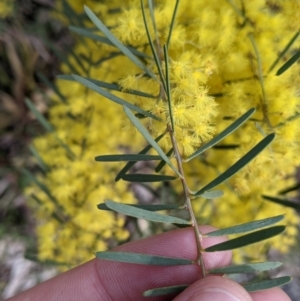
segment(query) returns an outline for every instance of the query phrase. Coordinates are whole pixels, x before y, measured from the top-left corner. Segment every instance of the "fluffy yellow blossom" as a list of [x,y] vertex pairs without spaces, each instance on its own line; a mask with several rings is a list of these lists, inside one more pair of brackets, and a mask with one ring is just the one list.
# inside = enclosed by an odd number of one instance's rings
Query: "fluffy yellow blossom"
[[[130,42],[133,46],[135,43],[135,41],[140,41],[142,37],[146,36],[142,19],[141,12],[139,7],[134,8],[136,9],[124,10],[123,14],[115,34],[121,33],[121,35],[119,34],[121,38],[122,42],[126,43]],[[127,32],[127,35],[123,34]]]

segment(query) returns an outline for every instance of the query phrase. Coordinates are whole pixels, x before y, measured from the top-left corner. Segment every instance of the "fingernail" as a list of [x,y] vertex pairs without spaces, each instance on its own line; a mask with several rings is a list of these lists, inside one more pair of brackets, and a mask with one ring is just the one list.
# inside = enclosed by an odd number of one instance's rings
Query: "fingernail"
[[242,301],[242,300],[231,292],[226,290],[227,289],[219,288],[207,288],[203,290],[199,292],[198,292],[189,299],[188,301],[202,301],[206,300],[213,301]]

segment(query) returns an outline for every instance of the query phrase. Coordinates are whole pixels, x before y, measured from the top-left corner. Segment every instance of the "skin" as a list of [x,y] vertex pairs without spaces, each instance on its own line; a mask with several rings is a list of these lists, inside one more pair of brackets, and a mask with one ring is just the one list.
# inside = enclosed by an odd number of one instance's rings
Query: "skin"
[[[10,301],[66,301],[70,300],[91,301],[119,301],[144,300],[153,301],[164,300],[185,301],[220,300],[225,301],[229,300],[236,301],[292,301],[281,289],[276,288],[249,294],[238,284],[226,278],[219,276],[212,276],[202,279],[199,267],[192,265],[165,267],[130,264],[95,259],[68,271],[18,295],[7,300]],[[139,253],[146,253],[156,255],[194,259],[197,254],[193,230],[186,228],[172,231],[123,245],[114,249],[116,251],[129,251]],[[174,285],[179,284],[193,284],[178,296],[150,297],[143,297],[142,292],[148,289]],[[225,250],[224,252],[204,253],[204,259],[207,270],[230,264],[231,258],[231,252]],[[203,248],[226,240],[223,236],[203,239]],[[204,233],[214,230],[211,226],[201,226],[200,231]]]

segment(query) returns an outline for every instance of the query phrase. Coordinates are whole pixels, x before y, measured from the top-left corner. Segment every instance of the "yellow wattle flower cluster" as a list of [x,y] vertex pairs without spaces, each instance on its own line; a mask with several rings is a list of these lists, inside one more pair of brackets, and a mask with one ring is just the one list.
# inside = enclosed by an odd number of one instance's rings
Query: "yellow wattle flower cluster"
[[[285,234],[272,239],[272,245],[282,251],[286,251],[295,241],[295,226],[299,220],[293,210],[266,202],[261,199],[261,193],[275,195],[279,190],[293,183],[294,166],[299,164],[299,122],[292,118],[299,111],[299,68],[297,64],[280,76],[275,76],[275,72],[284,60],[280,60],[278,65],[271,71],[270,67],[298,29],[297,16],[300,7],[297,1],[268,1],[264,0],[242,1],[195,1],[181,0],[169,47],[171,95],[176,138],[182,155],[187,156],[253,106],[257,109],[252,119],[220,143],[225,147],[236,147],[228,149],[217,148],[209,150],[202,156],[185,165],[188,182],[193,190],[199,189],[238,160],[267,134],[276,131],[276,140],[254,160],[222,187],[225,197],[207,201],[195,200],[194,204],[200,223],[208,222],[218,228],[285,213],[289,226]],[[42,181],[48,186],[68,217],[62,224],[54,220],[54,206],[42,192],[35,192],[43,202],[43,206],[37,206],[37,215],[41,222],[38,230],[40,258],[76,263],[88,259],[94,251],[104,249],[110,236],[115,234],[119,239],[126,238],[127,232],[122,228],[124,219],[110,213],[98,211],[95,206],[106,198],[124,202],[133,202],[134,198],[123,182],[114,183],[114,178],[118,170],[117,165],[95,163],[93,157],[100,154],[120,153],[129,146],[132,151],[142,150],[144,143],[139,134],[132,140],[133,132],[129,126],[123,131],[124,119],[120,107],[76,83],[59,81],[57,85],[67,100],[67,105],[56,99],[50,111],[50,121],[57,130],[58,135],[69,147],[76,157],[72,159],[51,134],[36,139],[34,144],[51,170]],[[141,70],[125,57],[117,54],[112,58],[108,59],[112,52],[119,52],[116,48],[81,38],[73,50],[78,56],[83,58],[81,67],[71,54],[68,61],[80,75],[108,82],[118,82],[124,91],[132,89],[151,94],[155,98],[147,98],[129,94],[116,94],[161,118],[165,122],[143,119],[154,138],[163,133],[170,118],[167,104],[161,94],[159,81],[143,75]],[[139,1],[116,1],[86,3],[113,32],[123,42],[151,56],[144,25]],[[152,28],[148,9],[146,13],[151,35],[155,39],[156,33],[160,47],[167,42],[175,1],[156,1],[155,15],[157,31]],[[258,248],[244,249],[235,256],[238,261],[244,254],[257,259],[265,244]],[[167,152],[172,146],[167,134],[159,143]],[[79,12],[84,1],[70,1],[70,5]],[[283,59],[288,59],[299,45],[298,39]],[[153,60],[147,60],[147,67],[158,74]],[[63,73],[71,73],[70,66],[63,65]],[[73,248],[64,248],[71,243]],[[164,60],[161,49],[162,66]]]
[[[174,60],[170,61],[170,78],[173,118],[175,130],[175,136],[178,143],[180,152],[184,156],[191,155],[193,151],[203,143],[213,137],[214,129],[212,122],[217,113],[217,105],[213,98],[208,95],[208,90],[204,84],[207,82],[209,75],[205,71],[207,64],[200,56],[192,52],[182,53]],[[157,96],[156,100],[151,100],[140,97],[131,97],[134,103],[146,111],[149,111],[163,121],[148,120],[147,127],[153,136],[157,137],[165,132],[166,128],[166,124],[170,122],[168,103],[163,98],[164,95],[160,95],[159,84],[153,79],[145,79],[139,76],[134,76],[134,72],[119,80],[119,84],[126,90],[135,89]],[[172,146],[169,135],[165,135],[160,144],[165,150],[169,150]]]

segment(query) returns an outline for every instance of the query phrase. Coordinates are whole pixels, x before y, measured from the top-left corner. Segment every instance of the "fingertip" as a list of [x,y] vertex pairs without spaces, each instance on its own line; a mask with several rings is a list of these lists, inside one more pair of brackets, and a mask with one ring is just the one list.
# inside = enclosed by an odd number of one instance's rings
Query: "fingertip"
[[270,289],[262,291],[254,292],[250,294],[253,300],[254,301],[262,301],[260,300],[267,301],[291,301],[290,297],[281,289],[279,288],[274,288]]
[[227,278],[219,276],[209,276],[194,283],[190,286],[182,293],[176,297],[173,301],[208,301],[206,300],[213,301],[252,301],[252,299],[248,292],[241,286],[237,283]]

